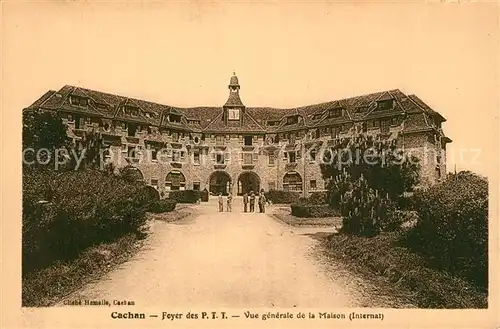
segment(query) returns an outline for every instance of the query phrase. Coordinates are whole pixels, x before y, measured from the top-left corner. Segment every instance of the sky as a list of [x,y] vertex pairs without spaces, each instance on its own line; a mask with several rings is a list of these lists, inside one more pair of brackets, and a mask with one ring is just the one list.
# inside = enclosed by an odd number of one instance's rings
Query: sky
[[499,82],[498,7],[493,3],[354,3],[326,2],[305,3],[263,2],[254,3],[200,2],[72,2],[4,2],[2,9],[2,100],[3,142],[9,126],[20,145],[21,110],[50,89],[56,90],[67,84],[178,106],[222,106],[227,99],[229,79],[234,69],[241,83],[240,95],[245,106],[295,107],[396,88],[406,93],[417,95],[448,120],[443,126],[445,132],[453,141],[447,149],[448,170],[471,170],[490,177],[498,172],[498,98]]

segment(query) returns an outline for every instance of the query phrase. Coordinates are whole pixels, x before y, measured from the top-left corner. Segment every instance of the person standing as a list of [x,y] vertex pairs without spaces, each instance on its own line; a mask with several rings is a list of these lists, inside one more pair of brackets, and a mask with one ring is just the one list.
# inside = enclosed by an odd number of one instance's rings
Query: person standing
[[223,212],[223,200],[222,193],[219,193],[218,199],[219,211],[219,212]]
[[259,201],[258,199],[259,205],[259,209],[261,213],[265,213],[265,207],[266,199],[263,189],[259,194]]
[[244,212],[247,212],[248,210],[248,204],[249,198],[247,193],[244,193],[243,198],[244,208]]
[[250,212],[254,212],[255,210],[255,195],[253,191],[251,191],[250,196]]
[[233,211],[232,210],[232,195],[230,191],[227,198],[227,207],[226,211],[229,212]]

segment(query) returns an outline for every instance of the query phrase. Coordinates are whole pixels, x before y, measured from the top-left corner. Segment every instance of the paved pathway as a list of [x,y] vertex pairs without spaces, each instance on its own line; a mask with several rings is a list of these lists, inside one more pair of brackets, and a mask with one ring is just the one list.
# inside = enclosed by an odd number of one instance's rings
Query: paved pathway
[[135,256],[97,282],[88,285],[69,298],[123,300],[133,300],[137,306],[204,307],[339,307],[364,306],[354,290],[357,286],[347,272],[334,268],[326,268],[318,259],[313,249],[317,241],[297,230],[276,221],[266,214],[254,213],[242,213],[241,198],[236,198],[231,212],[218,213],[215,199],[195,206],[197,214],[194,218],[176,223],[154,222],[151,235],[147,239],[145,247]]

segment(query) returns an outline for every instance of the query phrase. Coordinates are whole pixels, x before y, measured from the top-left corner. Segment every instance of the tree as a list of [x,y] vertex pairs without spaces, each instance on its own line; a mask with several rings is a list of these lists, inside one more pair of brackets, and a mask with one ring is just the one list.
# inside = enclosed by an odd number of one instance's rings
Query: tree
[[23,164],[32,163],[35,165],[41,165],[36,161],[36,155],[38,151],[42,162],[49,160],[46,165],[52,164],[55,160],[55,153],[57,149],[67,148],[69,145],[66,133],[66,126],[58,116],[52,112],[37,110],[25,110],[23,113],[23,133],[22,138],[23,154]]
[[396,140],[385,140],[357,133],[353,138],[336,139],[334,145],[325,151],[321,169],[324,180],[329,181],[328,190],[328,199],[331,207],[340,208],[343,218],[343,231],[354,234],[373,235],[391,225],[387,220],[394,208],[394,202],[398,200],[404,192],[410,190],[418,183],[419,169],[418,158],[410,156],[397,147]]

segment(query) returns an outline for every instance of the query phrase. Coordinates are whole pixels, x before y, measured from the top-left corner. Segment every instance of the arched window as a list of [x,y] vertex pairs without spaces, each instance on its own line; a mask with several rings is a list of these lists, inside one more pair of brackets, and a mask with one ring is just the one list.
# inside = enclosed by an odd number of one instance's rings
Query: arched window
[[172,190],[185,190],[186,182],[185,176],[179,171],[172,171],[167,174],[165,181],[165,188],[167,191]]
[[302,191],[303,188],[302,179],[299,173],[297,172],[290,172],[286,174],[285,175],[283,179],[283,190],[288,191]]

